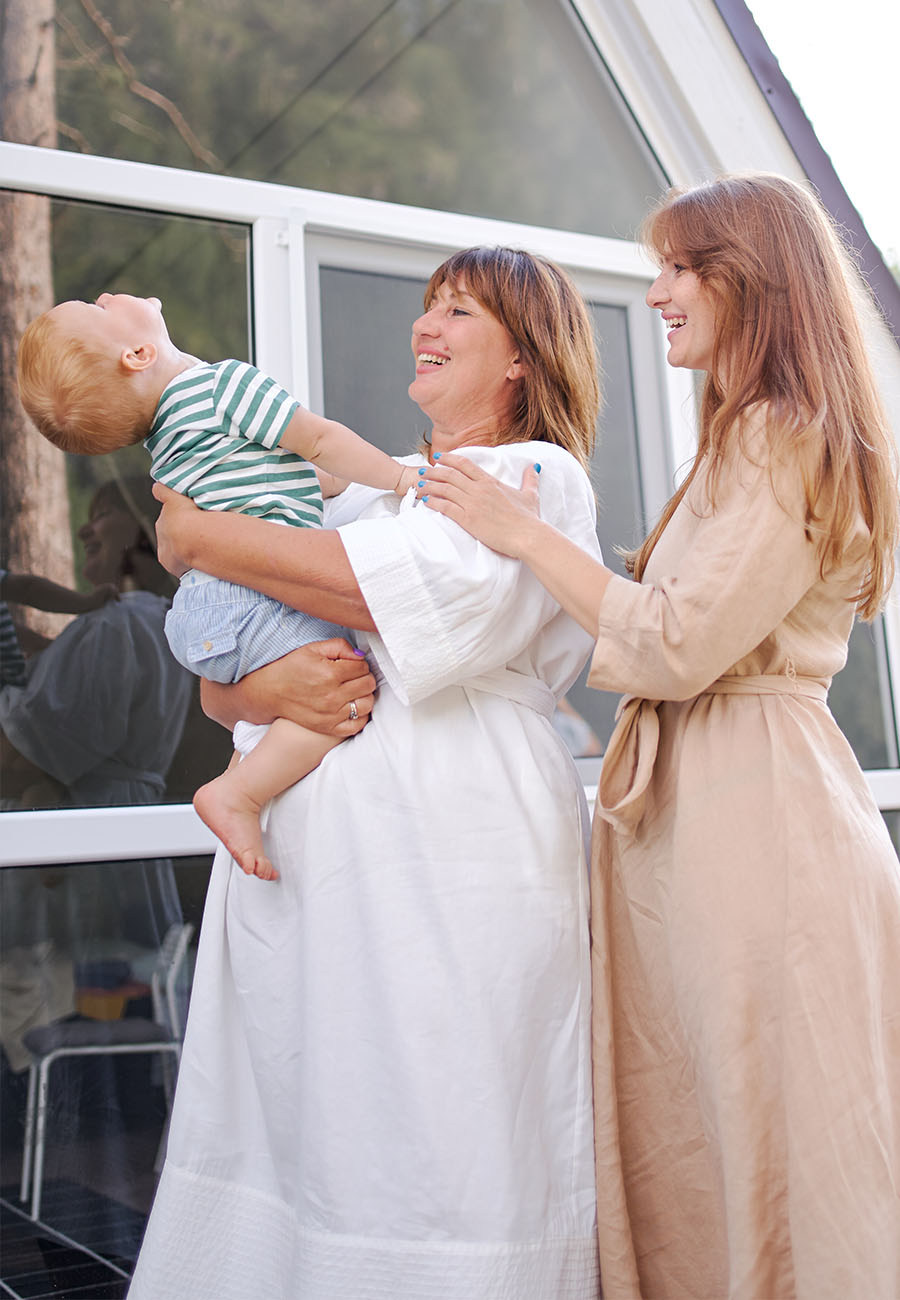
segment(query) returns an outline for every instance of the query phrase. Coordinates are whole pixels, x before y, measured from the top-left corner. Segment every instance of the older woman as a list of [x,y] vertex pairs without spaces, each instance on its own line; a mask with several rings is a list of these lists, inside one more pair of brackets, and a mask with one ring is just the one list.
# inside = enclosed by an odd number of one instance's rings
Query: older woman
[[[590,641],[522,565],[498,556],[421,505],[350,487],[343,509],[359,521],[302,536],[241,516],[197,512],[181,498],[167,498],[162,535],[173,568],[195,564],[359,631],[380,687],[371,723],[272,806],[266,844],[282,880],[273,886],[245,876],[220,852],[210,889],[167,1162],[131,1292],[132,1300],[265,1296],[269,1300],[427,1300],[588,1300],[599,1295],[592,1157],[587,906],[583,811],[578,775],[548,719],[584,662]],[[584,304],[555,266],[512,249],[476,249],[454,256],[433,274],[411,341],[417,370],[409,392],[432,422],[432,456],[463,447],[482,467],[514,484],[534,461],[541,462],[545,512],[576,546],[597,557],[592,491],[584,471],[598,406],[593,344]],[[223,720],[271,721],[297,693],[290,656],[239,684],[209,691],[210,708]],[[371,706],[365,677],[342,711],[343,729],[358,732]]]

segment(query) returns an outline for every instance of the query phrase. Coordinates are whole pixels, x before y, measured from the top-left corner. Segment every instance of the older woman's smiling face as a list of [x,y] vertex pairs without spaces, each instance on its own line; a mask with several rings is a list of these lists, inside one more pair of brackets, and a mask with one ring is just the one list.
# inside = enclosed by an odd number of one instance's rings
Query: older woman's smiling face
[[516,344],[504,326],[485,306],[465,291],[465,285],[443,282],[425,313],[414,322],[411,342],[416,364],[416,375],[408,390],[410,396],[433,422],[435,445],[448,448],[492,440],[492,436],[506,423],[513,408],[522,368]]

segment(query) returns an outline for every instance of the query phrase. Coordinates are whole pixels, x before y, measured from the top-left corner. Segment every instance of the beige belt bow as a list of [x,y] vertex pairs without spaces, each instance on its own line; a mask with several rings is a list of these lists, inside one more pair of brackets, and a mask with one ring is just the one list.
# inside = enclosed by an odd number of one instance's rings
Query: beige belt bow
[[[658,708],[661,701],[625,695],[619,705],[616,724],[603,760],[596,802],[596,813],[620,832],[634,834],[643,816],[646,791],[655,765],[659,740]],[[824,702],[827,698],[827,686],[819,679],[784,675],[726,676],[715,681],[700,694],[732,694],[785,695],[811,698]]]

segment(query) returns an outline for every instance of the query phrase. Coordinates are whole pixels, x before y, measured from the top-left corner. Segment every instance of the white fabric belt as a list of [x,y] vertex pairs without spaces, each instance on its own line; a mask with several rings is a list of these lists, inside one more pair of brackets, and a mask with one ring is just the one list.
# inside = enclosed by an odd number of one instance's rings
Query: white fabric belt
[[106,759],[90,770],[92,775],[117,780],[135,782],[150,785],[161,796],[165,790],[165,779],[159,772],[133,767],[113,759]]
[[556,707],[556,700],[550,688],[538,678],[526,675],[507,668],[499,668],[489,673],[483,674],[461,683],[467,693],[471,690],[497,695],[530,708],[548,718],[552,717]]

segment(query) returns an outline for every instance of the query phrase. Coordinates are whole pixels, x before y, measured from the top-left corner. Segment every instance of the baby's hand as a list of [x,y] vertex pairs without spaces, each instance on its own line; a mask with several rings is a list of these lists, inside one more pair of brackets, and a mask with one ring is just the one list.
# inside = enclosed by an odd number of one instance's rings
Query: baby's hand
[[405,497],[409,490],[416,487],[418,472],[415,468],[406,466],[402,468],[397,482],[394,488],[395,493],[400,497]]

